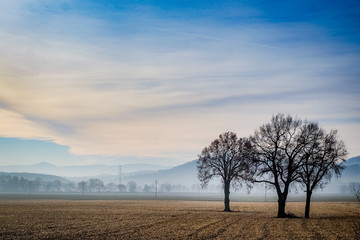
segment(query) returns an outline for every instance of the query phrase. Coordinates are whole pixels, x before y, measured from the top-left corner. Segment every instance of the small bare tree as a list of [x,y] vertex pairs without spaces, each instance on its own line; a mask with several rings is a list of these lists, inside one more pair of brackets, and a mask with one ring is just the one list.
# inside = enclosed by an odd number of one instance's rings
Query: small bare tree
[[303,126],[303,134],[302,135],[307,143],[306,147],[303,150],[303,156],[301,159],[301,168],[299,169],[299,173],[302,183],[305,187],[306,191],[306,195],[305,218],[309,218],[311,198],[313,191],[318,188],[323,188],[331,178],[334,172],[338,177],[344,168],[345,167],[341,164],[346,160],[347,152],[344,142],[337,140],[337,131],[332,130],[329,134],[326,134],[324,130],[317,125],[319,124],[312,122],[306,122]]
[[353,183],[351,184],[352,192],[353,192],[355,196],[357,201],[360,202],[360,183]]
[[204,148],[199,156],[197,164],[198,174],[199,179],[203,188],[207,186],[208,182],[214,177],[217,176],[221,177],[224,187],[224,202],[225,206],[224,211],[230,211],[230,184],[236,184],[249,179],[249,175],[251,175],[251,161],[250,157],[251,151],[250,152],[251,144],[247,139],[237,138],[236,133],[230,132],[225,132],[219,136],[219,138],[213,141],[209,146]]

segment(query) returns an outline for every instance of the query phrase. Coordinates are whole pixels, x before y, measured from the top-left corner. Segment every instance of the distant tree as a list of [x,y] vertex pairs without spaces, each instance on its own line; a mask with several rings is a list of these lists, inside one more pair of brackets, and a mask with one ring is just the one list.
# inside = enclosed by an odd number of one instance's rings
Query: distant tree
[[24,192],[28,191],[29,181],[29,180],[22,177],[21,176],[19,183],[20,191]]
[[54,191],[59,192],[61,191],[62,184],[59,180],[55,180],[53,181]]
[[314,190],[318,188],[323,188],[331,178],[333,172],[338,176],[345,167],[341,164],[346,160],[347,152],[344,142],[337,140],[337,131],[332,130],[329,134],[326,134],[324,130],[317,125],[319,124],[312,122],[306,122],[303,126],[303,134],[302,135],[308,143],[304,149],[301,167],[299,173],[302,183],[305,187],[306,191],[306,195],[305,218],[309,218],[311,197]]
[[92,179],[94,178],[87,180],[87,184],[89,191],[94,192],[99,192],[105,189],[105,187],[103,181],[99,179]]
[[106,188],[107,191],[114,192],[117,190],[117,185],[116,184],[111,182],[112,183],[108,183],[105,188]]
[[67,192],[73,192],[75,189],[75,183],[73,182],[68,182],[64,184],[65,190]]
[[150,192],[151,191],[151,187],[149,185],[145,184],[143,190],[145,192]]
[[160,191],[163,192],[171,192],[172,188],[171,184],[167,183],[165,183],[160,186]]
[[126,186],[124,184],[120,184],[117,186],[119,191],[122,192],[126,192]]
[[42,182],[41,178],[36,178],[33,182],[32,180],[30,186],[31,192],[38,192]]
[[104,182],[102,180],[98,179],[96,179],[95,184],[95,188],[97,192],[100,192],[104,190],[105,188]]
[[8,185],[10,177],[10,176],[9,176],[4,175],[0,176],[0,190],[4,192],[8,192],[9,190],[9,183]]
[[52,182],[48,182],[50,181],[44,183],[44,188],[45,192],[53,191],[52,190]]
[[136,188],[137,186],[135,181],[129,181],[127,185],[128,187],[128,192],[136,192]]
[[77,186],[79,191],[83,194],[84,194],[84,192],[88,191],[88,189],[87,182],[83,181],[82,181],[78,183]]
[[19,179],[17,176],[13,176],[12,179],[12,188],[14,192],[17,192],[18,191]]
[[357,201],[360,202],[360,184],[359,182],[357,183],[351,183],[350,186],[352,191],[355,196]]
[[197,162],[198,176],[199,179],[203,188],[207,186],[209,182],[213,177],[217,176],[221,177],[224,187],[224,204],[225,206],[224,211],[230,211],[230,183],[237,184],[248,179],[251,174],[250,156],[249,156],[251,145],[247,139],[237,138],[236,133],[230,132],[225,132],[219,136],[219,138],[214,140],[209,146],[204,148],[201,153]]
[[302,133],[301,128],[302,121],[298,119],[294,119],[290,115],[286,116],[283,114],[278,114],[273,116],[271,122],[263,125],[250,137],[253,147],[255,156],[252,163],[256,166],[256,172],[253,176],[253,181],[259,183],[266,183],[275,188],[278,196],[278,210],[277,217],[285,217],[289,216],[285,212],[285,207],[288,194],[292,183],[300,178],[298,169],[299,170],[301,162],[299,159],[301,153],[305,145],[307,144],[301,136]]

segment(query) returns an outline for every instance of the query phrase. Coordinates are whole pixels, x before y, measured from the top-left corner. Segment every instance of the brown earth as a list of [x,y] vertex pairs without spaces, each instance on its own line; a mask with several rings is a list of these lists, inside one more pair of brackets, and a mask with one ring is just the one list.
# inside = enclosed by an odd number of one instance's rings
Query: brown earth
[[304,203],[293,202],[287,203],[287,210],[302,218],[284,219],[275,218],[278,205],[274,202],[268,203],[248,203],[234,202],[230,204],[234,212],[222,212],[223,202],[177,201],[154,201],[148,200],[126,201],[112,201],[108,200],[86,201],[52,200],[18,200],[14,201],[2,200],[0,204],[0,239],[360,239],[360,203],[347,203],[313,202],[310,219],[303,219]]

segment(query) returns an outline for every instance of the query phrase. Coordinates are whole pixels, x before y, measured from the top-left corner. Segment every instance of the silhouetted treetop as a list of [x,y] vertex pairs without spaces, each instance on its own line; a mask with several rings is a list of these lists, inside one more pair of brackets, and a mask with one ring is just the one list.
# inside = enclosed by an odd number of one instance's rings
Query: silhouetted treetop
[[199,156],[197,168],[198,168],[198,177],[203,187],[206,187],[208,183],[213,177],[217,176],[221,177],[224,185],[225,202],[225,211],[230,211],[229,202],[230,184],[233,180],[235,184],[242,181],[246,181],[250,179],[250,175],[252,175],[251,160],[250,156],[253,152],[251,150],[251,145],[248,139],[242,138],[237,138],[236,134],[232,132],[224,132],[208,146],[204,148]]

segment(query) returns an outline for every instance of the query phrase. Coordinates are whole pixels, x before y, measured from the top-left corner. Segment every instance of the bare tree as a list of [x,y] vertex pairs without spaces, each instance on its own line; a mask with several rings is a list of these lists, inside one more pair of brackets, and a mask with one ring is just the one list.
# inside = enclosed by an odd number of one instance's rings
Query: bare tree
[[143,190],[145,192],[150,192],[151,191],[151,187],[149,185],[145,184]]
[[121,192],[126,192],[126,186],[123,184],[118,184],[117,187],[120,193]]
[[292,183],[299,178],[298,170],[300,166],[299,156],[305,144],[304,140],[302,136],[301,127],[302,121],[298,119],[294,119],[290,115],[286,116],[283,114],[278,114],[273,116],[271,122],[263,125],[250,137],[255,153],[254,163],[257,169],[253,177],[253,181],[259,183],[266,183],[275,188],[278,196],[278,210],[277,217],[289,217],[285,212],[286,201]]
[[132,192],[130,193],[136,192],[137,185],[135,181],[129,181],[127,185],[128,191],[128,192]]
[[82,181],[77,184],[79,191],[81,191],[82,195],[84,195],[84,192],[87,190],[88,186],[87,187],[87,183],[88,182]]
[[214,177],[217,176],[221,177],[224,187],[224,194],[225,196],[224,201],[225,207],[224,211],[230,211],[230,201],[229,197],[230,191],[230,184],[239,183],[248,179],[251,173],[250,156],[249,157],[251,145],[247,139],[237,138],[236,133],[230,132],[225,132],[219,136],[219,138],[213,141],[209,146],[204,148],[197,162],[198,176],[199,179],[203,188],[207,186],[208,182]]
[[334,172],[338,177],[344,168],[345,167],[341,164],[346,160],[347,152],[344,142],[337,140],[337,131],[332,130],[329,134],[326,134],[324,130],[319,127],[317,123],[312,122],[308,123],[305,123],[303,127],[303,136],[308,144],[304,149],[301,167],[299,173],[302,183],[305,187],[306,191],[306,195],[305,218],[309,218],[311,197],[314,190],[318,188],[323,188],[331,178]]
[[105,187],[103,181],[99,179],[96,179],[92,178],[87,181],[87,185],[90,192],[99,192],[103,190],[104,190]]
[[350,186],[352,190],[352,192],[353,192],[355,196],[357,201],[360,202],[360,183],[351,183]]

